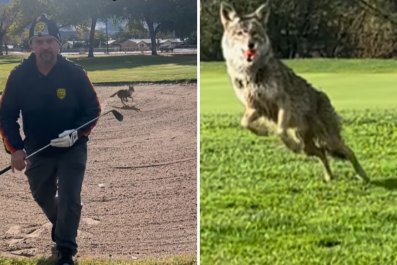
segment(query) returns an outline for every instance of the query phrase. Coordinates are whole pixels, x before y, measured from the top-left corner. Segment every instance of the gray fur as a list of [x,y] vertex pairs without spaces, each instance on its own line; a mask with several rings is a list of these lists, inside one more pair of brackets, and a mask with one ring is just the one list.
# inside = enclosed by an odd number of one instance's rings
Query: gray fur
[[295,152],[303,152],[307,155],[319,157],[324,167],[324,180],[329,181],[333,177],[326,154],[349,160],[362,180],[369,181],[368,177],[356,158],[354,153],[344,142],[341,136],[341,125],[338,116],[326,94],[316,89],[305,80],[298,76],[278,59],[274,56],[269,38],[266,32],[266,25],[270,12],[269,7],[265,4],[261,6],[253,13],[240,17],[231,5],[222,2],[220,13],[224,31],[222,42],[222,48],[227,67],[227,71],[231,79],[235,93],[244,106],[245,111],[241,120],[241,125],[258,135],[266,135],[271,131],[275,132],[289,149]]

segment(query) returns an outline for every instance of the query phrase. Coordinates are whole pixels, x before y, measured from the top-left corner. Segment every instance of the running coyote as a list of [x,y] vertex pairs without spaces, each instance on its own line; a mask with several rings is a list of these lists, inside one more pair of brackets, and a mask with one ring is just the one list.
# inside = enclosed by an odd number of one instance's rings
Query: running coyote
[[118,96],[123,104],[124,105],[126,106],[125,102],[128,102],[128,98],[132,98],[130,99],[133,100],[132,95],[133,91],[134,93],[134,89],[133,85],[129,85],[129,88],[127,89],[122,89],[118,91],[109,97],[114,97],[116,95]]
[[235,93],[245,107],[245,111],[241,120],[241,125],[258,135],[266,135],[269,130],[273,131],[279,136],[286,147],[295,152],[303,152],[309,156],[317,156],[323,164],[325,181],[330,181],[333,177],[327,158],[327,154],[335,157],[349,160],[362,181],[369,181],[368,177],[353,152],[344,142],[341,136],[341,125],[338,116],[326,94],[313,88],[307,81],[297,75],[274,56],[269,38],[266,32],[266,27],[270,11],[267,2],[261,6],[253,13],[240,16],[230,4],[221,3],[220,14],[224,30],[222,41],[222,48],[228,71]]

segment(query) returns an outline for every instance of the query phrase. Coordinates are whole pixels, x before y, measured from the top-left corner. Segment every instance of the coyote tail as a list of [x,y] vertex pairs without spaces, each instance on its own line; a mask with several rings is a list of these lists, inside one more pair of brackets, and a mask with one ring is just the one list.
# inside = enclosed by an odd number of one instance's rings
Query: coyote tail
[[115,93],[110,96],[110,97],[114,97],[118,92]]

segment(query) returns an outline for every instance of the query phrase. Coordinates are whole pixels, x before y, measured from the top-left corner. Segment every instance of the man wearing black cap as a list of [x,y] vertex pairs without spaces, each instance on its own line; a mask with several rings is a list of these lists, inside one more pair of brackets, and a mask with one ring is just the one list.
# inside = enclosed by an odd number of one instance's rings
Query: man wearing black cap
[[[43,15],[34,22],[30,30],[29,39],[32,54],[12,71],[7,81],[0,105],[0,132],[6,149],[11,155],[11,168],[21,171],[26,167],[25,171],[33,197],[53,225],[51,234],[59,253],[58,265],[74,265],[72,257],[77,253],[76,237],[81,213],[81,191],[87,159],[87,146],[88,136],[96,123],[91,123],[79,131],[73,130],[100,115],[100,106],[95,91],[84,70],[66,59],[59,54],[61,42],[59,31],[55,23]],[[26,156],[49,143],[50,147],[26,160]],[[25,138],[22,140],[19,130],[20,126],[17,121],[21,113]]]

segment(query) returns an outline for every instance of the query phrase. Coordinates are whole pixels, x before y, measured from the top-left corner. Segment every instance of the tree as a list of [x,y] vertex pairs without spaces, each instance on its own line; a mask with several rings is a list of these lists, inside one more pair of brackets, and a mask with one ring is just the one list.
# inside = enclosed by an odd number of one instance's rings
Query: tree
[[151,41],[151,47],[152,55],[157,55],[157,50],[156,35],[159,29],[162,24],[167,23],[168,18],[171,11],[171,7],[172,1],[170,0],[159,1],[153,0],[124,0],[122,3],[126,8],[124,13],[126,17],[130,22],[128,23],[140,23],[144,22],[148,30]]
[[171,23],[166,24],[163,28],[159,27],[161,31],[173,31],[177,37],[182,39],[191,38],[195,38],[197,30],[197,5],[195,0],[174,0],[173,2],[175,7],[173,9],[172,15],[169,19]]
[[[12,40],[21,42],[24,40],[27,46],[27,36],[28,36],[25,32],[27,27],[40,15],[44,13],[49,14],[54,13],[56,9],[51,0],[11,0],[7,5],[3,6],[3,10],[2,15],[5,16],[0,17],[0,21],[2,21],[0,29],[3,33],[0,40],[0,45],[6,40]],[[26,36],[23,38],[19,37],[21,36]]]
[[80,25],[86,24],[90,28],[89,33],[89,48],[88,57],[94,57],[95,35],[95,29],[99,18],[100,19],[105,19],[112,16],[116,13],[121,11],[121,6],[118,1],[102,0],[82,0],[78,1],[72,0],[53,0],[57,7],[57,13],[59,17],[65,24]]
[[[38,3],[33,0],[14,0],[7,3],[0,3],[0,55],[4,54],[3,53],[3,45],[7,40],[12,38],[13,35],[17,35],[23,31],[25,27],[31,23],[38,13],[39,7]],[[27,6],[30,2],[31,5],[29,13],[28,10]]]
[[4,3],[0,3],[0,55],[3,55],[3,44],[7,33],[11,24],[10,7]]
[[[393,21],[397,21],[397,2],[393,0],[336,0],[332,1],[324,0],[279,0],[270,2],[271,13],[267,27],[274,50],[279,57],[288,58],[320,56],[325,57],[390,57],[397,54],[397,27]],[[200,53],[201,60],[222,60],[221,39],[223,30],[219,17],[219,8],[221,0],[201,0],[201,33]],[[264,0],[229,0],[240,14],[254,11]]]
[[[157,55],[157,48],[156,35],[160,30],[165,31],[175,30],[176,33],[181,36],[187,36],[187,32],[191,30],[196,30],[196,3],[192,0],[165,0],[161,1],[155,0],[121,0],[122,5],[126,7],[124,15],[130,22],[137,23],[144,23],[148,30],[151,41],[151,49],[152,55]],[[184,22],[187,25],[183,25]]]
[[148,29],[144,27],[143,23],[140,21],[129,19],[131,20],[128,20],[125,26],[119,33],[122,36],[126,39],[133,37],[134,38],[150,38]]
[[397,2],[390,0],[351,0],[356,4],[357,8],[354,16],[350,18],[349,29],[352,41],[356,47],[355,52],[356,56],[363,57],[374,57],[389,58],[397,55]]

